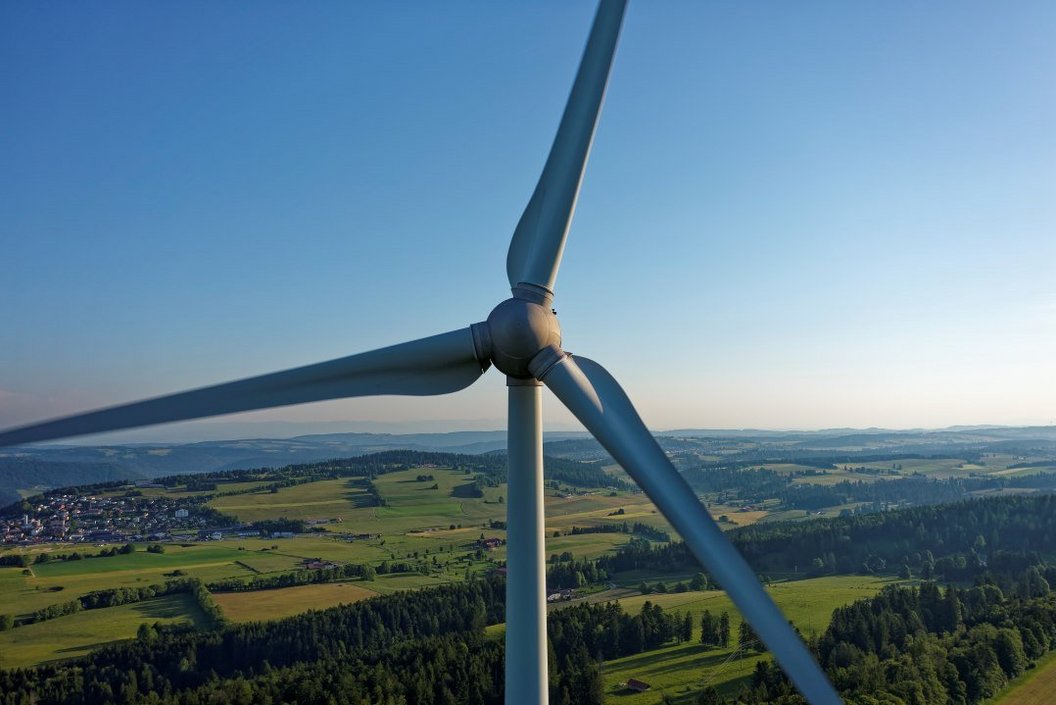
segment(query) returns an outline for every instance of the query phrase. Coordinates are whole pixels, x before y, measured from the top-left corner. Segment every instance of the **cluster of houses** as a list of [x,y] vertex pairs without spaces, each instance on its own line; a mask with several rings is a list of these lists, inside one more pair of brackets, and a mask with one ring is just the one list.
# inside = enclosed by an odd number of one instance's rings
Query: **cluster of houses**
[[207,517],[195,515],[194,506],[180,506],[173,499],[162,496],[96,496],[65,494],[54,494],[33,498],[29,507],[23,506],[20,513],[0,517],[0,541],[5,544],[28,545],[50,542],[85,542],[96,543],[146,539],[151,540],[165,540],[173,530],[197,530],[209,524]]
[[323,570],[337,568],[338,564],[319,558],[311,558],[302,560],[302,568],[308,570]]
[[[259,530],[247,525],[238,525],[236,526],[226,527],[209,530],[202,530],[197,533],[197,540],[202,541],[218,541],[226,538],[237,537],[241,538],[254,537],[258,537],[262,535]],[[293,532],[275,532],[270,536],[277,537],[281,533],[285,535],[293,536]]]
[[575,594],[574,589],[565,589],[560,591],[552,593],[547,596],[547,602],[552,603],[574,600]]

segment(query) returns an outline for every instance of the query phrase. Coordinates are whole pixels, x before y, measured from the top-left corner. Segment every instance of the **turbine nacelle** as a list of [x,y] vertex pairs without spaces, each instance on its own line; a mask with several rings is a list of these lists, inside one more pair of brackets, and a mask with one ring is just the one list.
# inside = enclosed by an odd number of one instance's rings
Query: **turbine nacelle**
[[474,344],[479,359],[490,359],[497,369],[508,376],[517,379],[528,379],[538,377],[536,366],[533,362],[543,351],[560,350],[561,340],[561,329],[555,313],[549,306],[549,297],[529,297],[515,288],[515,296],[497,305],[489,315],[486,322],[473,326]]

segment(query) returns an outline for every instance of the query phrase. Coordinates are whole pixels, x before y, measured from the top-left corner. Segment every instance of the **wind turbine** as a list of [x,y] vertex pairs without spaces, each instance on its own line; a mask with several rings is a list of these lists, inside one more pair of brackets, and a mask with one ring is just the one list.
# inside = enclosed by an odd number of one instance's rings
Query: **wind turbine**
[[811,705],[835,705],[842,702],[811,654],[760,584],[752,570],[727,539],[652,437],[618,382],[598,363],[561,350],[561,332],[552,304],[556,277],[603,99],[627,0],[601,0],[559,128],[539,181],[513,234],[506,265],[512,297],[498,304],[484,321],[459,330],[321,363],[47,421],[0,432],[0,447],[330,399],[376,395],[441,395],[467,388],[493,364],[508,380],[508,437],[506,703],[534,704],[547,703],[547,674],[541,385],[547,386],[639,485],[679,533],[693,553],[718,581]]

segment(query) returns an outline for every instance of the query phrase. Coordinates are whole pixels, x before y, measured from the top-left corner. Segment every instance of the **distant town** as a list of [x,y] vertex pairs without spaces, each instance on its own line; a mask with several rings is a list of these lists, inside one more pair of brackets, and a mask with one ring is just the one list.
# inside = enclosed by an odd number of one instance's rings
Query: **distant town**
[[242,525],[231,526],[231,519],[217,512],[194,498],[176,499],[162,495],[145,495],[142,490],[160,486],[142,482],[98,495],[62,493],[39,495],[15,505],[21,511],[0,517],[0,534],[3,544],[27,546],[50,542],[79,543],[108,543],[145,540],[160,541],[171,539],[175,532],[185,538],[191,537],[219,539],[223,537],[223,529],[243,535],[259,535],[258,530]]

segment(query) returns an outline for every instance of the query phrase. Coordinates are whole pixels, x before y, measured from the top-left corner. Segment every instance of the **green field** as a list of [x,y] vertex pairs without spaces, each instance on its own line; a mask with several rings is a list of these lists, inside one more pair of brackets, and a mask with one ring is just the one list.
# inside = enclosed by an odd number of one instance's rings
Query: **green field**
[[[336,544],[317,544],[313,550],[298,542],[296,549],[288,549],[289,540],[283,540],[280,550],[305,557],[309,554],[340,561],[404,560],[426,551],[465,552],[482,533],[503,538],[505,532],[488,528],[491,521],[505,521],[505,485],[486,488],[482,498],[462,497],[458,488],[472,482],[472,476],[448,469],[420,468],[379,476],[373,483],[385,501],[385,506],[364,506],[369,496],[356,480],[343,479],[314,482],[265,493],[220,497],[209,504],[244,521],[281,517],[330,522],[319,525],[331,534],[380,534],[381,539],[352,542],[347,550],[339,550]],[[589,526],[641,521],[666,528],[666,524],[643,494],[622,492],[613,497],[603,491],[570,495],[551,491],[545,497],[548,538],[556,531],[569,531],[572,526]],[[626,534],[561,537],[558,543],[547,548],[549,552],[572,550],[577,557],[595,557],[629,540]],[[432,475],[432,481],[417,482],[417,475]],[[502,560],[501,550],[492,557]],[[613,514],[622,507],[624,515]]]
[[268,491],[257,493],[222,496],[209,501],[209,505],[222,512],[236,517],[243,522],[250,522],[281,517],[309,520],[336,519],[348,520],[355,516],[355,510],[368,504],[369,498],[361,481],[343,478],[309,483],[282,489],[275,493]]
[[999,695],[992,700],[993,705],[1047,705],[1053,702],[1056,691],[1056,652],[1051,652],[1040,660],[1035,668],[1027,671],[1014,681]]
[[[206,581],[282,573],[299,569],[305,559],[319,558],[337,563],[427,562],[431,575],[378,576],[377,591],[388,592],[463,579],[466,572],[487,573],[506,557],[504,546],[476,558],[479,535],[504,538],[505,530],[489,528],[491,520],[505,520],[504,486],[487,488],[483,498],[460,497],[457,488],[468,483],[472,477],[448,469],[424,468],[382,475],[374,483],[386,502],[382,507],[365,506],[370,497],[361,481],[345,479],[327,480],[257,493],[223,496],[212,500],[213,506],[244,521],[282,517],[327,521],[319,526],[323,531],[289,538],[229,537],[219,541],[166,543],[164,554],[147,553],[142,545],[135,553],[103,558],[33,564],[25,576],[21,568],[0,567],[0,610],[18,617],[48,606],[69,601],[94,590],[162,584],[177,572]],[[640,521],[667,527],[641,493],[550,493],[546,498],[548,515],[547,555],[569,551],[577,558],[593,558],[612,551],[631,539],[626,533],[553,536],[553,531],[568,531],[573,527]],[[3,553],[24,551],[31,562],[39,552],[96,554],[103,547],[48,544],[28,549],[5,549]],[[347,534],[378,534],[375,538],[347,540]],[[260,483],[246,482],[219,486],[248,488]],[[419,474],[433,475],[433,481],[417,482]],[[185,488],[176,487],[172,492],[186,495]]]
[[[621,705],[648,705],[658,703],[665,693],[679,703],[690,703],[697,692],[710,684],[726,695],[736,690],[742,680],[750,675],[758,660],[770,656],[756,654],[737,656],[734,648],[720,649],[705,647],[694,641],[606,662],[603,672],[606,693]],[[835,608],[872,595],[892,580],[858,576],[836,576],[776,584],[767,590],[787,616],[805,636],[821,632],[828,624]],[[705,608],[716,615],[727,610],[731,616],[731,631],[735,639],[741,619],[726,594],[720,590],[656,595],[640,595],[619,600],[624,609],[632,613],[638,613],[646,600],[659,605],[666,611],[691,612],[695,625],[694,639],[699,638],[699,619]],[[653,687],[646,693],[632,693],[621,688],[628,678],[638,678]]]
[[94,649],[113,641],[134,638],[140,625],[144,623],[201,623],[202,615],[193,598],[185,594],[177,594],[117,607],[85,611],[43,622],[24,626],[0,633],[0,668],[23,667],[46,661],[70,658],[83,655]]
[[1004,464],[996,465],[974,465],[960,459],[950,458],[930,459],[900,459],[896,461],[868,462],[856,463],[852,465],[886,470],[891,469],[893,464],[901,465],[899,471],[901,475],[921,474],[933,479],[944,479],[954,477],[966,476],[970,474],[987,474],[1004,468]]
[[179,570],[187,576],[210,580],[228,577],[251,577],[254,571],[236,563],[247,554],[233,547],[211,544],[195,544],[185,547],[167,544],[165,554],[153,554],[141,549],[131,554],[77,561],[56,561],[33,565],[26,576],[20,568],[0,567],[0,603],[4,612],[17,616],[29,613],[52,604],[67,602],[89,592],[118,587],[138,587],[161,584],[170,579],[166,574]]
[[[467,497],[462,489],[473,476],[444,468],[421,468],[381,475],[373,483],[386,503],[374,506],[363,480],[343,478],[302,484],[270,491],[223,496],[211,500],[211,505],[246,522],[282,516],[316,522],[320,531],[289,538],[229,537],[219,541],[167,543],[163,554],[147,553],[141,545],[135,553],[74,561],[51,561],[32,565],[27,575],[21,568],[0,567],[0,610],[18,617],[50,605],[67,602],[93,590],[162,584],[177,572],[208,582],[228,578],[247,579],[299,570],[306,559],[318,558],[342,564],[409,563],[426,571],[378,575],[374,581],[307,586],[249,593],[220,593],[217,600],[234,621],[276,618],[369,596],[463,580],[466,573],[488,573],[506,558],[505,547],[479,553],[476,542],[480,536],[505,538],[505,530],[489,528],[492,520],[505,520],[505,485],[487,488],[483,497]],[[547,516],[546,556],[570,552],[578,559],[593,558],[615,551],[632,537],[623,533],[568,534],[571,528],[641,522],[669,531],[669,526],[642,493],[548,489],[545,499]],[[47,639],[57,639],[54,629],[65,624],[83,631],[78,649],[135,633],[126,628],[116,637],[105,629],[89,641],[85,635],[96,617],[83,613],[24,628],[23,638],[37,634],[34,648],[23,650],[25,662],[62,655],[71,644],[59,639],[49,648]],[[766,519],[773,512],[768,506],[741,513],[736,507],[712,505],[712,515],[728,514],[728,527]],[[100,547],[48,545],[24,550],[31,559],[39,552],[97,552]],[[626,676],[636,669],[652,674],[645,664],[615,664],[612,673]],[[642,579],[655,580],[653,575],[620,574],[618,583],[634,588]],[[841,595],[821,595],[819,604],[832,606]],[[654,601],[683,600],[687,594],[654,597]],[[722,593],[699,593],[696,600],[713,600]],[[698,657],[692,653],[678,650],[672,658]],[[668,582],[690,577],[663,575]],[[371,538],[348,539],[348,535],[369,534]],[[820,629],[826,620],[821,615],[813,626]],[[240,489],[251,489],[255,483],[237,483]],[[176,487],[171,492],[186,495],[186,488]],[[431,480],[417,481],[417,475],[432,475]],[[790,588],[777,586],[775,594]]]
[[227,618],[235,622],[256,621],[278,619],[301,613],[311,609],[323,609],[341,604],[348,604],[380,594],[364,586],[370,583],[329,583],[249,592],[218,593],[213,596]]
[[[0,568],[0,600],[4,611],[17,616],[76,598],[93,590],[164,583],[176,571],[207,581],[296,571],[305,559],[319,558],[337,563],[427,562],[433,575],[378,581],[382,593],[404,584],[410,587],[461,579],[466,572],[488,572],[505,559],[505,547],[485,553],[483,561],[474,556],[479,536],[505,538],[505,530],[489,528],[492,520],[505,520],[505,485],[487,488],[482,498],[463,497],[458,488],[470,482],[473,476],[443,468],[419,468],[380,476],[374,483],[386,506],[373,507],[362,480],[345,478],[307,483],[272,491],[222,496],[211,501],[210,505],[245,522],[282,517],[318,521],[321,532],[280,539],[251,537],[166,545],[165,554],[151,554],[139,549],[133,554],[74,561],[34,564],[29,575],[16,568]],[[554,532],[569,533],[570,528],[640,522],[674,533],[643,494],[635,492],[548,490],[545,499],[547,518],[547,556],[570,551],[577,559],[594,558],[614,550],[631,539],[628,534],[616,533],[553,536]],[[729,513],[732,527],[765,518],[768,511],[738,512],[735,508],[715,506],[712,514]],[[31,560],[38,552],[97,552],[101,547],[47,545],[23,550]],[[262,482],[222,483],[218,490],[252,489]],[[143,491],[186,496],[185,486],[169,489],[147,488]],[[377,534],[376,538],[347,540],[348,534]],[[417,475],[433,475],[431,481],[417,482]]]

